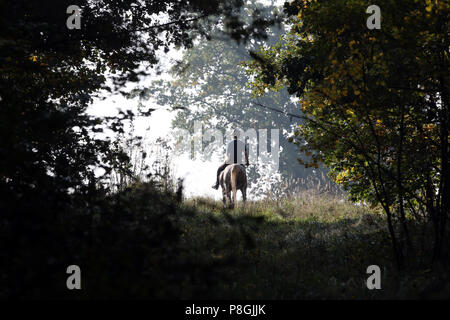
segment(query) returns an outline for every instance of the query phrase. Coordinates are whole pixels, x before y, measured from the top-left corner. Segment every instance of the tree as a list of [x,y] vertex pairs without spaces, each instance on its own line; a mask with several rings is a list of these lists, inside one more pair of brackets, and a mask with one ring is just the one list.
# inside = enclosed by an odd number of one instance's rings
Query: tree
[[[106,193],[102,185],[112,169],[120,167],[123,172],[130,168],[128,155],[120,149],[116,150],[109,139],[100,139],[94,134],[106,128],[115,132],[123,132],[123,121],[132,118],[135,114],[122,112],[118,117],[104,118],[88,116],[85,111],[94,98],[104,92],[119,91],[126,81],[136,81],[158,64],[158,55],[173,46],[190,47],[195,37],[207,37],[207,24],[219,24],[238,41],[245,41],[251,37],[264,37],[263,27],[274,23],[254,16],[252,22],[243,24],[237,17],[242,1],[210,1],[196,0],[187,2],[175,0],[131,1],[99,0],[76,1],[81,10],[81,29],[68,29],[65,22],[69,16],[65,11],[74,2],[63,0],[36,1],[0,1],[0,204],[2,236],[1,261],[11,261],[4,273],[14,290],[20,291],[27,286],[12,275],[20,274],[25,283],[34,277],[44,282],[46,277],[39,277],[39,270],[48,275],[52,273],[52,268],[45,265],[47,260],[79,254],[79,242],[92,241],[92,227],[98,199]],[[105,170],[103,176],[99,177],[98,168]],[[59,259],[57,264],[64,264],[64,259]]]
[[[199,41],[194,47],[184,51],[182,60],[171,68],[172,80],[161,80],[155,81],[147,88],[135,90],[129,97],[133,98],[139,96],[140,100],[146,100],[151,99],[158,104],[179,111],[172,125],[176,128],[186,129],[193,133],[195,121],[201,121],[204,131],[215,128],[222,129],[237,125],[244,129],[251,129],[275,128],[280,130],[280,171],[290,190],[299,184],[298,178],[320,177],[322,170],[306,169],[300,166],[291,166],[299,155],[297,148],[286,140],[292,133],[294,129],[293,117],[299,114],[297,107],[291,100],[286,90],[268,93],[263,97],[255,97],[248,85],[249,78],[242,65],[244,61],[252,59],[248,51],[255,51],[261,46],[269,46],[277,41],[280,35],[285,32],[283,26],[270,28],[270,38],[260,41],[253,40],[245,44],[239,44],[223,36],[220,29],[214,28],[211,33],[212,40],[205,42]],[[261,4],[247,4],[244,8],[243,20],[257,10],[266,14],[268,19],[272,11],[278,10],[276,6],[265,6]],[[249,170],[250,181],[260,181],[261,175],[270,174],[259,167]]]
[[[221,22],[225,30],[238,40],[244,40],[252,35],[265,36],[258,26],[272,23],[258,18],[256,13],[254,21],[245,25],[236,18],[236,13],[242,5],[241,1],[226,2],[222,1],[193,1],[186,3],[175,1],[124,2],[108,1],[85,1],[78,4],[82,9],[81,29],[69,30],[66,25],[68,1],[49,1],[30,3],[26,1],[2,2],[1,61],[1,89],[2,119],[1,170],[2,182],[8,182],[8,186],[17,185],[31,185],[38,173],[45,179],[66,181],[58,185],[65,190],[82,186],[88,175],[92,177],[92,166],[107,161],[99,156],[108,153],[107,142],[93,139],[90,135],[91,129],[99,131],[104,119],[89,118],[84,113],[88,105],[101,89],[107,90],[118,89],[127,81],[137,81],[139,76],[147,72],[138,70],[143,62],[148,67],[156,66],[158,49],[169,50],[171,45],[189,47],[196,36],[204,35],[207,24]],[[114,86],[109,85],[105,76],[106,71],[110,73]],[[108,126],[114,130],[121,131],[120,122]],[[122,115],[122,120],[133,116],[129,113]],[[164,13],[169,21],[163,20]],[[202,24],[197,23],[200,19],[204,20]]]
[[377,2],[382,12],[381,30],[366,28],[366,1],[333,1],[296,1],[285,4],[286,17],[292,28],[282,41],[271,48],[260,50],[248,67],[255,75],[253,84],[255,92],[263,94],[267,86],[274,88],[285,87],[298,97],[304,117],[304,124],[299,126],[297,136],[307,141],[305,145],[298,138],[293,139],[310,160],[299,159],[300,163],[313,164],[322,161],[329,167],[331,177],[350,191],[353,200],[362,200],[381,205],[387,215],[388,225],[399,266],[401,266],[406,252],[414,246],[408,227],[412,221],[434,224],[434,261],[444,261],[446,224],[449,214],[450,188],[448,135],[449,131],[449,57],[448,18],[450,3],[443,1],[394,1],[388,0]]

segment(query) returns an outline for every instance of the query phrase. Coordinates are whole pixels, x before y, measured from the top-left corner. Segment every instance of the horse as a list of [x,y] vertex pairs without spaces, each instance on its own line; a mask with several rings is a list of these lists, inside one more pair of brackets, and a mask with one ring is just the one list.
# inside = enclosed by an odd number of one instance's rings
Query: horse
[[[239,164],[230,164],[222,171],[219,177],[219,181],[221,188],[222,186],[223,202],[225,207],[227,198],[233,208],[237,208],[237,191],[240,190],[242,194],[244,203],[245,205],[246,199],[247,179],[246,175],[246,171],[244,166]],[[231,192],[233,192],[233,199],[231,199]]]

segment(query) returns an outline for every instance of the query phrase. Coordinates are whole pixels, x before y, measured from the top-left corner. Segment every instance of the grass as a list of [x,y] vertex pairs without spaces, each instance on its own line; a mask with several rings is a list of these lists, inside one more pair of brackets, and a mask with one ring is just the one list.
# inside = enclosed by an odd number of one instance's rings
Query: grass
[[[107,298],[146,299],[369,299],[450,298],[450,278],[448,270],[436,268],[429,269],[430,246],[417,241],[414,245],[418,252],[407,271],[398,272],[393,260],[393,253],[385,219],[381,212],[353,204],[340,197],[303,192],[275,200],[252,201],[236,209],[225,209],[221,202],[206,198],[182,200],[181,193],[160,192],[152,183],[142,183],[106,197],[100,196],[92,207],[77,206],[71,207],[56,219],[49,219],[48,211],[33,211],[30,215],[34,220],[19,219],[2,225],[1,253],[7,263],[0,280],[0,298],[103,299]],[[66,267],[72,264],[78,264],[82,271],[82,290],[71,291],[66,288]],[[378,265],[381,269],[381,290],[368,290],[366,269],[371,265]],[[412,225],[409,233],[419,240],[422,233]]]
[[[207,198],[198,198],[185,201],[184,206],[198,213],[192,216],[182,218],[179,222],[182,232],[182,250],[187,258],[204,267],[199,269],[199,279],[208,274],[207,281],[196,282],[195,276],[181,286],[180,297],[185,298],[230,299],[370,299],[450,297],[450,286],[433,290],[441,276],[419,268],[407,274],[399,274],[395,266],[387,226],[382,214],[335,197],[301,194],[276,201],[270,200],[251,202],[235,210],[224,209],[221,203]],[[368,265],[379,265],[382,271],[381,290],[368,290],[366,284]]]

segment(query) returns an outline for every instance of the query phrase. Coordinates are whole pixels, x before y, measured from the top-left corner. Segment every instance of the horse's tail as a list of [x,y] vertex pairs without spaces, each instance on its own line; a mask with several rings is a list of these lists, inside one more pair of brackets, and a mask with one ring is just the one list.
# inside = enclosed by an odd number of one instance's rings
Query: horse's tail
[[232,167],[231,174],[231,184],[233,195],[233,203],[235,209],[237,206],[237,183],[239,170],[239,166],[236,166],[236,165]]

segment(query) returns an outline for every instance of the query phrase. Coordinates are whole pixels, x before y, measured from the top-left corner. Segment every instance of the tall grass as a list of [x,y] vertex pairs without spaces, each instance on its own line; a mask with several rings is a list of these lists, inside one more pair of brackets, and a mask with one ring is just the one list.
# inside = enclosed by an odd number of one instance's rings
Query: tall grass
[[[412,268],[409,273],[398,273],[394,262],[390,240],[383,215],[366,207],[354,204],[337,195],[312,193],[308,191],[275,200],[250,201],[234,210],[224,209],[221,203],[208,198],[196,198],[185,201],[184,206],[195,210],[199,214],[180,220],[183,233],[183,244],[186,253],[194,254],[196,260],[214,267],[212,272],[218,280],[201,289],[192,284],[185,284],[183,297],[210,298],[269,299],[366,299],[450,297],[450,287],[446,273],[435,273],[419,268]],[[382,290],[369,290],[366,285],[367,267],[374,264],[380,266],[382,273]]]

